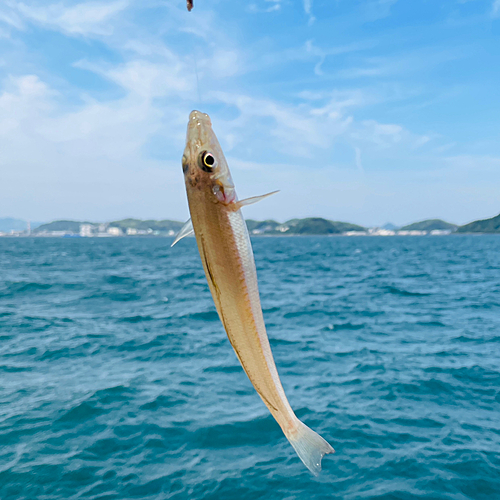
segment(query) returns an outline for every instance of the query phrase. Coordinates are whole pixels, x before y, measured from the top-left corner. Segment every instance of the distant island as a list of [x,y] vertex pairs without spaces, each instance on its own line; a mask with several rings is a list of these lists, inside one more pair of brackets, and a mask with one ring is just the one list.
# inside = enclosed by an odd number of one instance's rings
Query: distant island
[[495,217],[488,219],[481,220],[475,221],[457,228],[457,233],[500,233],[500,214]]
[[173,236],[183,227],[183,222],[168,220],[142,220],[130,218],[106,223],[98,223],[86,221],[77,221],[61,220],[42,225],[31,232],[36,236],[67,236],[76,235],[85,237],[100,236]]
[[[461,226],[438,219],[425,220],[399,227],[389,223],[382,227],[370,228],[346,222],[334,221],[317,217],[298,219],[292,219],[283,223],[272,220],[259,221],[250,219],[246,221],[250,234],[267,236],[290,235],[334,235],[357,236],[365,235],[376,236],[406,236],[445,235],[455,233],[500,233],[500,214],[490,219],[480,220]],[[0,220],[0,236],[76,237],[161,236],[174,236],[183,226],[182,222],[170,220],[143,220],[131,218],[103,223],[86,221],[59,220],[48,223],[28,223],[19,219],[5,218]]]
[[439,219],[431,219],[414,223],[401,227],[400,230],[411,231],[415,230],[422,231],[428,231],[441,230],[453,232],[456,231],[458,226],[455,224],[449,223]]
[[317,235],[340,234],[350,231],[366,232],[368,228],[353,224],[344,222],[332,221],[321,218],[307,218],[303,219],[293,219],[284,223],[280,223],[274,220],[258,221],[250,219],[246,221],[248,229],[251,234],[257,235],[261,234],[268,235],[276,234],[275,235],[285,234],[294,235]]
[[[107,223],[95,223],[87,221],[73,221],[65,220],[55,221],[47,224],[43,224],[32,231],[33,236],[70,236],[74,235],[87,236],[174,236],[181,228],[184,223],[170,220],[140,220],[131,218]],[[305,219],[293,219],[284,223],[280,223],[274,220],[258,221],[250,219],[246,221],[250,233],[254,235],[326,235],[343,234],[350,231],[362,233],[369,230],[361,226],[349,223],[328,220],[321,218],[307,218]]]

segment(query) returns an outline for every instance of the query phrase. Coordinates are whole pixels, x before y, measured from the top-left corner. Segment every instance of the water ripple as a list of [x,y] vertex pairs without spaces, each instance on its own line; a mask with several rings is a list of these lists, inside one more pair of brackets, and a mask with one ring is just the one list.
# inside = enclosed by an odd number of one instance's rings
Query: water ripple
[[223,331],[208,290],[194,240],[186,240],[170,251],[168,239],[0,239],[0,496],[2,500],[108,499],[270,499],[491,500],[500,492],[500,364],[498,360],[500,321],[500,238],[494,235],[481,237],[456,236],[429,238],[255,238],[254,242],[264,313],[276,362],[288,397],[298,416],[332,442],[337,452],[323,461],[324,473],[316,479],[304,468],[247,379]]

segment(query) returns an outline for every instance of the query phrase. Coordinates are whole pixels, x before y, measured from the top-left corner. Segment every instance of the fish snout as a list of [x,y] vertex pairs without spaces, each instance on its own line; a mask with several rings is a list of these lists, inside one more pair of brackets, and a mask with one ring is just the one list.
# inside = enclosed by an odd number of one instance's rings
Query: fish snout
[[189,120],[189,127],[194,127],[207,126],[211,128],[212,126],[210,118],[208,114],[195,110],[194,110],[190,113]]
[[186,148],[191,150],[193,152],[198,151],[202,148],[206,148],[210,146],[212,135],[213,135],[211,121],[208,115],[195,110],[190,113],[187,130],[186,144]]

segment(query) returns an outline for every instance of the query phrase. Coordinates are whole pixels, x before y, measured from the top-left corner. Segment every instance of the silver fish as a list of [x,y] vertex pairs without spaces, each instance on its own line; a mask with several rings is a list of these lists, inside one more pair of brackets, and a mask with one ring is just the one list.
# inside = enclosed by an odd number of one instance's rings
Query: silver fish
[[270,194],[239,201],[235,189],[228,166],[207,114],[195,110],[190,114],[187,132],[187,139],[182,162],[191,218],[179,234],[173,244],[194,231],[200,255],[210,290],[219,316],[231,343],[242,366],[253,385],[302,461],[313,474],[319,474],[323,455],[335,452],[330,444],[304,424],[296,417],[285,395],[272,354],[264,322],[259,295],[256,270],[248,231],[240,209],[243,206],[259,201]]

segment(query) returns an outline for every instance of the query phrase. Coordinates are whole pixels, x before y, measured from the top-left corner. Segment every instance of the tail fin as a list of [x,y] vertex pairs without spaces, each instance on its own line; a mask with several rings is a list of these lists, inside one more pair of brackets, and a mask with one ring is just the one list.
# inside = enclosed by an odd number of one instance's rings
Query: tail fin
[[288,437],[287,438],[304,464],[313,474],[317,476],[321,470],[321,461],[324,455],[332,453],[335,451],[331,445],[317,433],[298,420],[298,430]]

